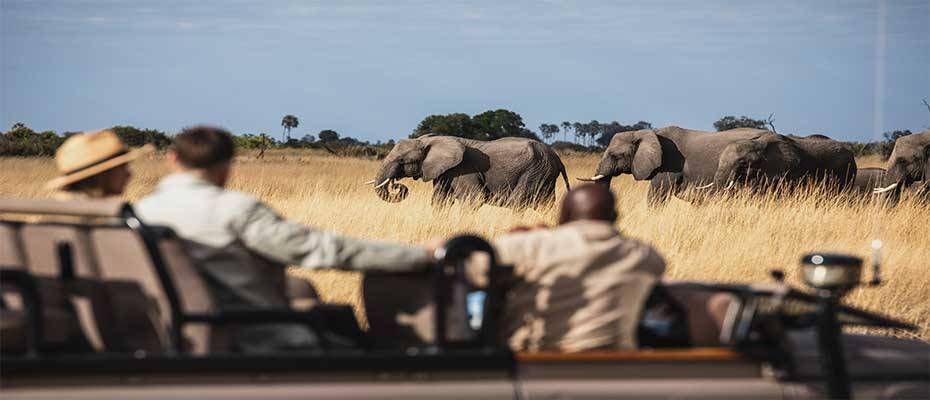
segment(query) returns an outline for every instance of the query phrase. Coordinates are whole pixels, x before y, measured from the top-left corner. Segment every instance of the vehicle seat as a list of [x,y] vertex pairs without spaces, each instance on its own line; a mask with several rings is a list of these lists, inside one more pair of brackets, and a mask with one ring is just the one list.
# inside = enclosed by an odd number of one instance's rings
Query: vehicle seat
[[[26,271],[36,279],[43,310],[44,332],[40,347],[60,349],[66,347],[59,336],[70,335],[65,342],[75,345],[72,351],[161,352],[166,348],[163,321],[157,321],[158,309],[152,306],[153,287],[145,288],[144,275],[112,273],[120,267],[133,266],[139,261],[124,256],[138,241],[132,239],[130,228],[109,223],[112,219],[99,218],[94,220],[76,218],[70,213],[97,212],[93,209],[103,204],[114,213],[123,207],[121,202],[0,199],[0,212],[41,216],[39,222],[24,220],[0,220],[0,247],[3,251],[1,259],[14,265],[7,268]],[[14,321],[22,316],[13,312],[5,318],[6,332],[13,336],[24,323]],[[15,291],[4,290],[4,296],[10,312],[16,309]],[[118,230],[130,233],[119,237],[109,237]],[[63,245],[67,256],[68,262],[61,261]]]
[[714,292],[682,282],[665,281],[661,283],[669,297],[685,311],[687,317],[689,337],[692,346],[720,346],[720,334],[726,313],[735,298],[732,294],[721,292]]

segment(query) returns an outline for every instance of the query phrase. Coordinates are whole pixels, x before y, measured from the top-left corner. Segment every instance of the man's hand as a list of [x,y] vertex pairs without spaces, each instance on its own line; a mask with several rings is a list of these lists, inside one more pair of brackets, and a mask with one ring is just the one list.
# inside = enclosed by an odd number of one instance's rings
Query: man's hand
[[550,228],[544,223],[540,223],[532,226],[522,225],[518,225],[513,227],[508,230],[508,233],[513,233],[530,231],[548,229]]
[[435,256],[436,250],[440,248],[445,244],[446,240],[445,238],[438,237],[428,240],[424,245],[424,246],[428,252],[431,261],[435,261]]

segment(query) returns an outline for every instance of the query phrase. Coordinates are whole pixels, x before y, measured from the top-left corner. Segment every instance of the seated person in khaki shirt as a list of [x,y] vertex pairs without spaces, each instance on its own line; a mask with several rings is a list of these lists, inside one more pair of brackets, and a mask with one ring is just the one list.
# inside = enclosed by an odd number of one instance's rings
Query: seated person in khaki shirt
[[[426,268],[432,261],[431,251],[425,247],[350,238],[287,220],[252,195],[223,189],[231,172],[235,146],[230,133],[218,128],[200,126],[186,129],[177,135],[167,157],[171,174],[162,179],[154,192],[137,203],[135,208],[141,218],[149,224],[171,227],[185,241],[216,302],[222,307],[287,307],[285,265],[295,265],[302,268],[332,268],[360,270],[407,271]],[[313,347],[317,342],[315,335],[303,326],[289,323],[241,327],[235,330],[234,350],[248,352]]]
[[[524,230],[501,236],[493,242],[498,254],[500,263],[514,265],[515,284],[509,289],[502,328],[512,351],[550,351],[573,352],[596,350],[634,349],[642,346],[663,345],[669,340],[679,345],[687,344],[687,334],[675,314],[677,310],[662,310],[667,304],[657,299],[654,290],[665,269],[665,262],[653,247],[622,235],[613,225],[617,219],[614,196],[605,185],[584,185],[569,192],[563,199],[558,226],[553,228]],[[484,286],[486,265],[470,262],[468,275],[479,286]],[[656,315],[668,325],[659,329],[658,333],[641,322],[646,313]]]

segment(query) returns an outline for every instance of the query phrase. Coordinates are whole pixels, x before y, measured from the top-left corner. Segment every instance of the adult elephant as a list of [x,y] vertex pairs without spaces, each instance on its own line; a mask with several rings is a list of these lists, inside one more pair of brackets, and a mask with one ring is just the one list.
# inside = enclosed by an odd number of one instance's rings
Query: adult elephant
[[918,190],[921,194],[930,195],[930,130],[922,133],[905,136],[897,139],[892,152],[887,162],[884,182],[885,186],[875,190],[877,194],[892,192],[897,195],[904,189],[910,187],[919,181],[923,181]]
[[815,135],[807,137],[785,136],[773,133],[766,133],[755,138],[737,141],[727,146],[721,154],[714,180],[713,186],[722,187],[734,184],[742,184],[757,188],[770,184],[789,182],[793,184],[804,182],[812,182],[828,184],[835,190],[844,190],[854,186],[857,173],[857,167],[853,151],[845,143],[833,140],[822,135]]
[[886,180],[885,175],[887,171],[883,168],[870,167],[868,168],[858,168],[853,190],[858,194],[870,194],[877,188],[881,188],[883,184]]
[[621,174],[632,174],[635,180],[653,180],[649,193],[650,202],[659,202],[691,185],[702,187],[713,183],[721,153],[730,144],[743,140],[749,140],[771,133],[766,130],[743,128],[719,132],[708,132],[686,129],[674,126],[655,129],[649,129],[618,133],[613,136],[598,165],[594,177],[582,180],[609,184],[611,179]]
[[[555,184],[561,174],[567,189],[569,185],[564,166],[557,154],[547,145],[535,140],[520,138],[504,138],[491,141],[479,141],[450,136],[425,135],[419,138],[400,140],[385,158],[372,182],[379,197],[387,202],[398,202],[406,198],[407,188],[395,182],[406,177],[433,183],[432,205],[443,206],[457,199],[480,204],[486,203],[515,208],[534,207],[555,202]],[[400,189],[400,193],[392,193],[388,188]]]

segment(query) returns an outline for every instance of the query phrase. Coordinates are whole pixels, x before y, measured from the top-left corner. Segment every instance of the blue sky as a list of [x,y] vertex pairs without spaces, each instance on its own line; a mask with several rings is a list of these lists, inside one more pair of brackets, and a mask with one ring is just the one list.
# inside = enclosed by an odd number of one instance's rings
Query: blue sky
[[710,129],[717,118],[729,114],[763,118],[774,112],[776,127],[783,133],[822,133],[849,140],[870,140],[886,129],[927,129],[930,116],[920,99],[930,98],[930,1],[511,1],[327,1],[44,1],[0,0],[0,128],[21,121],[38,130],[80,130],[127,124],[173,132],[196,123],[216,123],[239,133],[267,132],[279,136],[281,116],[294,113],[302,121],[294,136],[330,129],[362,139],[377,140],[406,137],[426,115],[506,108],[520,113],[533,131],[543,122],[613,120]]

